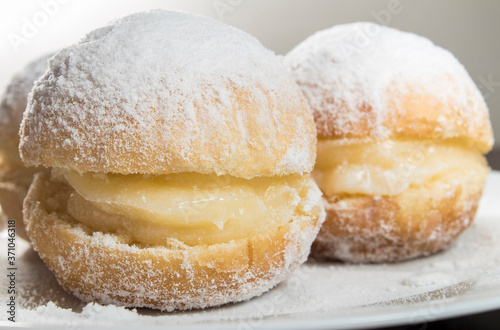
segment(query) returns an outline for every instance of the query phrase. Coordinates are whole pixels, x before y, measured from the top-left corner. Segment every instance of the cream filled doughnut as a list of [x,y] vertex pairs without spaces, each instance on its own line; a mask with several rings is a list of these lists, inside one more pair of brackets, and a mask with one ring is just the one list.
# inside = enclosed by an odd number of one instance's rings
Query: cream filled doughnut
[[35,85],[22,125],[20,148],[23,161],[30,165],[42,165],[50,169],[36,176],[24,204],[26,228],[34,248],[64,288],[85,301],[168,310],[202,308],[249,299],[270,289],[306,260],[312,243],[325,216],[320,191],[310,176],[316,154],[316,134],[313,118],[300,90],[280,59],[247,34],[211,19],[184,13],[158,10],[126,17],[90,33],[80,43],[62,50],[49,60],[49,70]]
[[464,231],[472,222],[489,168],[483,155],[492,148],[493,136],[487,107],[481,94],[464,68],[452,54],[423,37],[370,23],[354,23],[334,27],[314,34],[294,48],[286,57],[286,63],[301,88],[313,111],[318,134],[318,154],[313,176],[323,192],[327,218],[315,242],[315,256],[354,262],[396,261],[433,253],[446,247]]
[[47,59],[52,55],[44,55],[30,63],[20,72],[13,77],[6,90],[0,103],[0,204],[7,218],[16,220],[16,234],[23,238],[27,238],[24,227],[22,212],[22,203],[34,175],[39,169],[25,167],[20,158],[18,149],[19,143],[19,127],[26,107],[28,95],[37,79],[41,77],[47,68]]

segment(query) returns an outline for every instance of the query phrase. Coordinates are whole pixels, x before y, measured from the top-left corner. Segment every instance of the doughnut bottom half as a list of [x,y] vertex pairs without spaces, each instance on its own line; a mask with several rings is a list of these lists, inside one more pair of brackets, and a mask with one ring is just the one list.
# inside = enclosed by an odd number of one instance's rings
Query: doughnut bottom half
[[319,190],[311,192],[312,196],[305,196],[303,202],[311,206],[309,213],[296,212],[295,216],[285,225],[247,238],[209,245],[187,246],[178,241],[172,242],[169,246],[147,245],[132,242],[120,234],[95,231],[77,221],[66,212],[66,204],[72,189],[65,184],[51,180],[50,172],[44,172],[36,175],[24,203],[24,213],[27,232],[35,249],[64,289],[85,301],[134,307],[149,307],[167,311],[203,308],[245,300],[263,293],[285,279],[287,275],[305,261],[310,251],[310,247],[325,217]]
[[467,171],[453,171],[439,176],[420,186],[411,186],[403,192],[394,196],[376,196],[364,194],[346,195],[337,194],[323,199],[327,215],[326,219],[312,248],[312,256],[318,259],[332,259],[350,262],[393,262],[428,255],[443,249],[450,245],[473,221],[488,171],[486,166],[484,172],[474,176]]

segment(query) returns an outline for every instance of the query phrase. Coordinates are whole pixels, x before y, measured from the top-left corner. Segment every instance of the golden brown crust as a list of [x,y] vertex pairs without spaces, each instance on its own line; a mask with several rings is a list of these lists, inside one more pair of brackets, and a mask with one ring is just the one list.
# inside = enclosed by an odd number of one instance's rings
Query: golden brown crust
[[393,262],[430,254],[445,248],[459,236],[472,223],[482,191],[483,182],[469,182],[454,178],[443,178],[420,187],[411,187],[401,194],[394,196],[370,196],[366,195],[344,196],[337,195],[324,199],[327,217],[313,246],[312,255],[317,258],[336,259],[351,262]]
[[85,301],[96,301],[100,303],[139,307],[150,307],[165,310],[201,308],[249,299],[270,289],[305,260],[312,242],[325,216],[318,199],[316,217],[299,215],[285,226],[256,235],[250,238],[206,246],[188,247],[184,245],[170,248],[157,246],[148,247],[129,244],[116,234],[104,234],[100,232],[93,232],[87,227],[78,223],[65,212],[65,204],[71,190],[68,186],[51,180],[47,172],[36,175],[24,204],[25,219],[27,230],[34,248],[65,289]]
[[[24,162],[29,165],[43,165],[47,167],[68,168],[83,172],[163,174],[185,172],[228,174],[238,177],[247,178],[276,175],[301,174],[311,172],[314,163],[316,148],[315,126],[309,108],[300,91],[291,83],[288,90],[284,89],[279,92],[279,97],[250,84],[244,88],[230,87],[230,109],[214,95],[203,104],[196,104],[194,110],[197,123],[208,123],[196,131],[192,130],[193,123],[181,117],[165,119],[164,114],[168,109],[150,108],[147,116],[151,119],[146,130],[134,120],[124,115],[117,119],[90,117],[85,124],[71,119],[71,114],[55,111],[58,120],[52,122],[41,118],[40,111],[48,111],[35,103],[25,122],[20,152]],[[218,107],[219,116],[227,120],[211,124],[210,113],[205,109]],[[103,127],[98,123],[113,121],[113,127]],[[106,113],[120,114],[120,109],[106,109]],[[71,135],[81,134],[80,141],[74,141]],[[75,106],[75,111],[86,112],[86,108],[79,109]],[[125,128],[118,131],[113,130],[117,125]],[[263,112],[267,112],[268,118],[263,118]]]
[[[433,95],[429,94],[423,95],[411,89],[401,92],[392,88],[387,91],[385,98],[390,100],[382,122],[370,105],[363,104],[361,108],[354,108],[340,107],[337,112],[359,113],[360,120],[351,124],[349,130],[345,130],[345,123],[338,120],[338,113],[326,112],[313,109],[316,124],[319,138],[342,139],[357,138],[361,139],[368,138],[373,138],[372,132],[378,125],[388,131],[387,137],[391,139],[405,138],[432,139],[442,139],[463,138],[468,140],[479,150],[483,153],[490,151],[493,145],[493,133],[487,108],[477,88],[471,80],[465,97],[471,102],[466,105],[474,109],[469,109],[452,100],[445,102],[439,99],[439,95]],[[325,104],[331,99],[325,95]]]
[[[394,127],[394,137],[408,137],[441,139],[464,138],[468,140],[484,154],[492,150],[494,139],[488,109],[480,92],[470,77],[462,77],[467,85],[465,96],[467,103],[462,104],[453,99],[444,102],[439,99],[439,95],[417,93],[410,88],[407,93],[398,93],[394,87],[387,93],[390,100],[388,118],[384,125],[388,127]],[[455,85],[451,77],[444,77],[442,85],[451,88]]]

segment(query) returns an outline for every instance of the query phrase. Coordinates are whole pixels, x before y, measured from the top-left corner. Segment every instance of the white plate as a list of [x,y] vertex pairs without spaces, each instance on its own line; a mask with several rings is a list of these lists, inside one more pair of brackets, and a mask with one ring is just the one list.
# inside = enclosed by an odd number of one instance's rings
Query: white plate
[[[26,242],[17,239],[17,326],[37,325],[52,329],[118,328],[221,329],[229,328],[248,329],[347,329],[412,324],[481,312],[500,308],[500,172],[492,172],[488,179],[475,222],[448,250],[428,257],[395,264],[367,265],[353,265],[329,262],[321,263],[311,261],[305,264],[286,281],[264,295],[246,302],[206,310],[174,313],[162,313],[147,309],[128,309],[120,307],[91,304],[86,305],[62,290],[51,273]],[[0,309],[1,320],[0,325],[12,325],[6,321],[7,284],[7,276],[1,276]],[[6,268],[6,233],[4,229],[0,239],[2,265]]]

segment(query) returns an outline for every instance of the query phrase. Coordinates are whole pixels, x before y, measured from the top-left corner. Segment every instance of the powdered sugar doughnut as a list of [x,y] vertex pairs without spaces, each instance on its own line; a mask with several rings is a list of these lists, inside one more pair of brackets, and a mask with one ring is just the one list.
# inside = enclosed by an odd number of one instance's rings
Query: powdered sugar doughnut
[[280,59],[249,35],[208,18],[177,12],[156,10],[125,17],[91,33],[78,44],[63,50],[50,59],[48,71],[36,84],[23,121],[20,150],[25,163],[50,167],[51,171],[38,174],[24,202],[25,221],[33,246],[64,288],[85,301],[167,310],[202,308],[249,299],[270,289],[306,260],[312,243],[325,216],[320,190],[309,175],[313,165],[316,148],[314,121],[302,94]]
[[20,72],[13,77],[6,90],[0,103],[0,204],[8,219],[16,219],[16,232],[20,237],[27,238],[22,219],[22,202],[25,197],[33,176],[37,169],[33,168],[26,168],[20,158],[18,149],[19,143],[19,127],[26,107],[28,95],[32,88],[36,79],[40,78],[47,69],[47,59],[52,55],[44,55],[29,64]]
[[489,152],[494,142],[487,107],[481,94],[464,68],[452,54],[423,37],[370,23],[354,23],[334,27],[316,33],[295,47],[286,57],[286,62],[312,108],[319,137],[317,161],[313,175],[324,195],[327,213],[327,218],[316,241],[316,252],[323,257],[359,262],[397,261],[435,252],[449,245],[472,222],[488,169],[483,153]]
[[[264,47],[250,35],[207,18],[178,14],[166,14],[160,10],[147,13],[148,20],[141,14],[132,15],[90,33],[78,44],[62,50],[49,61],[49,69],[43,78],[36,84],[22,128],[20,151],[25,164],[57,167],[70,167],[79,171],[111,172],[125,174],[137,173],[164,174],[190,171],[205,173],[227,174],[250,179],[257,176],[282,175],[310,172],[314,163],[315,151],[314,125],[308,113],[309,109],[298,87],[283,67],[282,60]],[[76,105],[80,111],[72,111]]]

